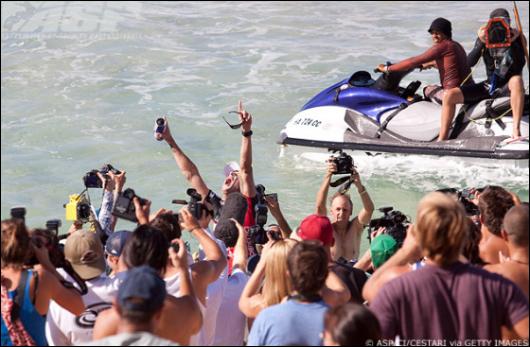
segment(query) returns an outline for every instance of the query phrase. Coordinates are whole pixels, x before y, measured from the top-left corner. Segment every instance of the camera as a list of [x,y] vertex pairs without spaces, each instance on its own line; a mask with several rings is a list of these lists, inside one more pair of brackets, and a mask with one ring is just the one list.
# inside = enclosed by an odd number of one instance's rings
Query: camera
[[222,206],[222,199],[216,194],[211,190],[210,189],[207,195],[206,200],[212,207],[213,211],[213,218],[217,221],[219,221],[221,214]]
[[380,218],[371,220],[369,226],[368,240],[371,244],[371,231],[374,231],[382,227],[386,228],[385,229],[384,233],[390,235],[396,240],[398,247],[401,247],[405,239],[408,226],[410,223],[409,218],[400,211],[396,211],[391,207],[383,207],[381,208],[377,209],[385,215]]
[[188,209],[190,213],[194,216],[196,220],[200,220],[202,211],[204,205],[200,202],[202,201],[202,196],[198,193],[197,193],[196,189],[190,188],[185,191],[190,198],[190,199],[188,203]]
[[62,224],[60,219],[54,219],[46,221],[46,229],[52,232],[57,236],[58,236],[58,232],[59,228],[61,225]]
[[71,221],[79,221],[85,223],[89,221],[91,207],[85,194],[77,195],[79,194],[73,194],[69,196],[69,202],[63,206],[66,208],[66,220]]
[[157,141],[161,141],[163,140],[162,133],[164,132],[166,125],[166,120],[163,118],[157,118],[155,122],[154,129],[154,136]]
[[194,188],[190,188],[185,192],[190,198],[188,203],[186,200],[180,200],[176,199],[172,200],[172,203],[177,204],[186,205],[187,203],[188,210],[194,217],[197,221],[201,219],[203,210],[208,210],[205,205],[201,203],[202,197]]
[[331,157],[331,161],[336,164],[337,170],[332,174],[352,174],[354,169],[354,165],[353,158],[341,150],[338,155],[334,156]]
[[112,213],[114,216],[134,222],[138,222],[135,212],[135,207],[133,201],[134,198],[137,197],[141,205],[145,205],[147,202],[147,200],[142,198],[137,195],[133,189],[127,188],[119,195],[115,203]]
[[118,175],[122,172],[116,169],[110,164],[106,164],[99,170],[92,170],[85,174],[83,181],[86,188],[103,188],[103,183],[97,174],[98,172],[102,174],[105,179],[109,179],[108,172]]
[[16,219],[20,219],[23,221],[25,221],[26,210],[25,207],[21,206],[18,206],[11,208],[10,212],[11,216],[11,218]]
[[255,206],[255,216],[256,224],[261,226],[262,227],[266,224],[267,220],[268,209],[267,206],[265,199],[265,188],[263,185],[259,184],[256,186],[257,196],[257,202]]
[[255,221],[257,224],[249,228],[248,235],[252,245],[255,247],[256,244],[265,244],[268,240],[264,226],[267,222],[268,209],[266,204],[265,197],[265,187],[259,183],[256,187],[257,195],[256,194],[257,202],[254,207]]

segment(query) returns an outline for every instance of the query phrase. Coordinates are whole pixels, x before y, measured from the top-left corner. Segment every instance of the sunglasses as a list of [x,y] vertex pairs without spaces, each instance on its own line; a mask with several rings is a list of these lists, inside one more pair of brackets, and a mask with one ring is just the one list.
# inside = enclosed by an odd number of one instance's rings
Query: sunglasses
[[[238,124],[231,124],[226,120],[224,116],[222,117],[226,124],[232,129],[237,129],[241,127],[243,123],[244,122],[242,122]],[[228,112],[229,114],[231,113],[238,114],[239,116],[240,112],[236,111],[230,111]]]

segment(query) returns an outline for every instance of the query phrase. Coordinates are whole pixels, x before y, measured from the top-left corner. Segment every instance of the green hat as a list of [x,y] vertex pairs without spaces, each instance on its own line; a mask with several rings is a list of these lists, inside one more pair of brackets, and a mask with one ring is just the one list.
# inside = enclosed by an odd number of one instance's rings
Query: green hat
[[396,252],[398,248],[396,240],[392,236],[385,234],[381,234],[372,240],[370,247],[372,261],[374,268],[378,268],[383,264]]

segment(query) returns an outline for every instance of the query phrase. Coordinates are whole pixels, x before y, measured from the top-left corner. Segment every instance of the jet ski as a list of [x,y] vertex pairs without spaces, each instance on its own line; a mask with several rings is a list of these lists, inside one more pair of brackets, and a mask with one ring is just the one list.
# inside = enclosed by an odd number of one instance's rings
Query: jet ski
[[525,104],[521,126],[522,138],[515,140],[511,139],[512,119],[509,96],[500,96],[485,100],[473,105],[458,105],[456,111],[449,139],[445,141],[436,142],[440,129],[441,105],[417,93],[421,84],[420,80],[411,82],[405,87],[400,86],[400,82],[411,70],[404,72],[392,72],[381,75],[375,82],[368,71],[358,71],[351,76],[327,88],[308,101],[296,115],[290,119],[281,131],[278,144],[326,148],[330,150],[346,150],[363,151],[370,154],[389,153],[511,160],[528,165],[529,154],[528,95],[525,95]]

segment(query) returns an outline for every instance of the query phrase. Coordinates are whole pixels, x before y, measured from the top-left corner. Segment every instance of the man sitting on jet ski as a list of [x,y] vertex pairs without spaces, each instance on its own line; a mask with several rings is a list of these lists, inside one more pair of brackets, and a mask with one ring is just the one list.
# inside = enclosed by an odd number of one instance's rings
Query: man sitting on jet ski
[[385,73],[399,71],[407,71],[419,67],[427,68],[436,66],[439,71],[441,84],[443,89],[441,125],[438,141],[447,140],[451,124],[455,114],[456,107],[456,103],[446,101],[449,97],[460,91],[460,84],[472,84],[471,70],[468,65],[466,53],[463,47],[457,42],[452,40],[452,29],[451,22],[444,18],[437,18],[432,22],[428,32],[431,34],[434,45],[421,55],[406,59],[398,63],[391,65],[380,64],[377,69]]
[[488,24],[479,29],[474,48],[468,55],[467,59],[470,66],[475,66],[482,55],[484,62],[488,79],[477,84],[462,86],[460,92],[456,91],[450,102],[470,104],[494,97],[503,96],[509,93],[513,119],[512,139],[516,139],[521,136],[520,125],[524,107],[524,86],[522,74],[525,63],[525,56],[523,42],[524,38],[517,29],[510,28],[510,15],[506,9],[500,8],[491,12]]

